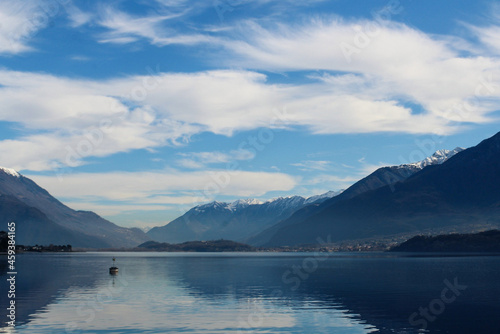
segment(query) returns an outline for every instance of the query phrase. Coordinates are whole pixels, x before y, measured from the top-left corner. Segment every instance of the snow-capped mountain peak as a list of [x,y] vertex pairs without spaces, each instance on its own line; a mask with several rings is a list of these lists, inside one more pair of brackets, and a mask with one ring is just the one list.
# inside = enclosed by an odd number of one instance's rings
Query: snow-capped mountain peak
[[2,171],[7,174],[18,178],[21,176],[18,172],[13,169],[2,167],[0,167],[0,171]]
[[326,200],[328,199],[336,196],[343,192],[343,189],[339,191],[329,191],[323,194],[312,196],[306,199],[305,204],[311,204],[320,200]]
[[252,205],[259,205],[263,203],[262,201],[255,199],[240,199],[228,204],[228,208],[231,210],[234,210]]
[[409,166],[417,167],[418,168],[422,169],[430,165],[434,165],[441,164],[456,154],[464,150],[464,148],[458,147],[452,150],[447,150],[445,149],[436,151],[432,156],[428,157],[421,161],[413,163],[402,165],[402,167]]
[[298,198],[302,198],[303,200],[303,197],[299,196],[288,196],[284,197],[280,196],[280,197],[273,198],[266,201],[265,203],[271,203],[285,201],[290,201],[294,200]]
[[226,208],[228,204],[223,202],[213,201],[208,203],[196,206],[193,209],[196,211],[203,212],[208,209],[213,209]]
[[214,201],[206,204],[199,205],[193,208],[196,211],[201,212],[205,212],[205,210],[209,210],[218,209],[233,211],[247,207],[251,205],[258,205],[264,203],[256,199],[240,199],[230,203]]
[[213,201],[209,203],[199,205],[191,209],[199,213],[203,213],[209,210],[227,210],[233,212],[244,209],[250,206],[257,206],[264,205],[272,207],[280,206],[283,210],[297,208],[303,205],[311,204],[319,201],[323,201],[340,194],[343,190],[337,192],[333,191],[330,191],[326,193],[305,198],[301,196],[292,196],[272,198],[266,201],[251,198],[245,199],[239,199],[229,203],[227,202],[223,202]]
[[[241,199],[230,202],[220,202],[214,201],[196,206],[165,226],[152,228],[147,234],[155,240],[163,242],[172,242],[176,243],[193,240],[213,240],[222,238],[230,240],[243,241],[256,234],[289,217],[295,212],[305,206],[307,199],[301,196],[277,197],[264,202],[257,199]],[[331,197],[337,193],[329,192],[321,195],[310,197],[311,202],[318,203]]]

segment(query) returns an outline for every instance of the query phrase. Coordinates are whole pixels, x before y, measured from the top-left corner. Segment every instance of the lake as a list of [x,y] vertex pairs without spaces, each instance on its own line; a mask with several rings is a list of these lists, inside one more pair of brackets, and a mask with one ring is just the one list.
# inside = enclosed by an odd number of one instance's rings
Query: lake
[[[439,256],[380,253],[79,253],[42,254],[17,255],[16,304],[16,331],[5,328],[7,302],[7,268],[4,260],[0,266],[2,332],[11,333],[285,333],[500,333],[500,256]],[[108,272],[113,256],[117,257],[118,275],[112,277]]]

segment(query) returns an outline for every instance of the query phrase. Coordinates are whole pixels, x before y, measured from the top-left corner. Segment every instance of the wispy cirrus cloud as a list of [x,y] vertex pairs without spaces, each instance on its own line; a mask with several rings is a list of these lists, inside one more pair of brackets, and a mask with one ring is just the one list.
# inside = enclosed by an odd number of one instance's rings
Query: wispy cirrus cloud
[[97,24],[106,29],[99,39],[100,43],[109,43],[128,44],[143,39],[149,41],[152,45],[163,46],[171,44],[178,44],[193,45],[202,43],[215,42],[217,39],[209,35],[196,33],[196,32],[185,33],[169,27],[168,23],[173,20],[180,18],[186,15],[190,8],[188,7],[179,12],[138,16],[134,16],[109,6],[104,6],[100,11],[99,16],[96,20]]
[[[500,58],[478,56],[473,52],[463,56],[465,42],[458,37],[429,35],[400,23],[389,21],[360,20],[348,21],[338,18],[327,19],[323,18],[300,24],[281,24],[269,26],[262,26],[250,21],[243,24],[242,29],[245,38],[224,44],[236,57],[229,57],[225,60],[235,65],[274,71],[313,71],[320,70],[347,73],[343,75],[325,75],[325,79],[337,88],[346,89],[346,94],[369,97],[373,101],[377,96],[383,100],[394,99],[419,103],[427,113],[453,118],[457,121],[481,122],[490,109],[485,105],[478,105],[475,113],[469,113],[467,117],[454,115],[451,109],[474,96],[478,86],[490,76],[496,78],[500,77]],[[495,41],[500,31],[495,27],[483,32],[482,37],[490,41]],[[377,28],[366,34],[366,27]],[[360,41],[360,31],[364,34],[363,44]],[[361,94],[354,94],[355,86]],[[488,94],[493,97],[491,89]]]
[[47,2],[43,1],[17,1],[5,0],[0,3],[0,54],[16,54],[34,50],[29,45],[30,38],[40,30],[44,28],[47,24],[46,18],[47,14],[42,10],[42,6]]
[[[0,120],[22,125],[26,131],[15,138],[0,142],[0,153],[11,158],[9,165],[17,169],[48,170],[50,166],[67,164],[68,147],[76,151],[93,131],[111,120],[110,131],[101,131],[98,145],[86,150],[71,165],[83,164],[86,157],[99,157],[140,149],[150,149],[187,142],[192,135],[206,131],[231,137],[234,132],[272,127],[273,109],[286,107],[286,122],[288,129],[299,128],[318,134],[388,132],[450,134],[461,124],[484,123],[491,120],[491,113],[500,109],[500,59],[494,55],[480,57],[472,53],[465,55],[458,39],[426,34],[403,24],[387,21],[352,20],[348,21],[337,18],[322,18],[294,24],[260,25],[254,22],[235,24],[230,32],[224,31],[210,42],[224,46],[223,53],[212,54],[220,67],[235,65],[253,68],[257,70],[216,70],[190,73],[155,73],[149,76],[132,75],[113,79],[72,79],[46,74],[0,70]],[[96,22],[106,29],[107,38],[123,42],[145,39],[157,46],[175,42],[169,38],[184,38],[166,24],[189,11],[182,0],[163,4],[175,8],[142,16],[133,16],[104,4]],[[258,71],[307,71],[307,83],[298,81],[285,84],[270,83],[266,75]],[[194,168],[229,158],[220,154],[184,156],[181,162],[185,167]],[[363,47],[356,46],[356,34],[369,23],[377,24],[377,31]],[[341,43],[350,43],[358,49],[347,58]],[[88,16],[77,12],[75,22],[88,22]],[[193,44],[212,37],[203,35],[201,39],[193,38]],[[180,42],[189,44],[192,36]]]
[[482,45],[480,51],[488,55],[500,56],[500,5],[497,3],[493,3],[490,8],[489,14],[486,17],[483,24],[479,26],[477,26],[467,23],[463,23],[464,26],[474,33],[474,34],[479,40]]
[[92,13],[83,11],[72,3],[68,3],[70,4],[67,4],[66,9],[67,17],[70,22],[70,24],[72,28],[76,28],[84,25],[91,22],[93,19],[93,15]]
[[181,159],[178,159],[176,163],[180,166],[187,168],[194,169],[198,169],[207,167],[207,165],[218,164],[226,164],[233,161],[250,160],[255,157],[256,153],[248,150],[242,149],[234,150],[227,153],[218,151],[212,152],[201,152],[179,153],[178,155],[182,157]]
[[324,173],[320,173],[310,178],[304,179],[300,184],[303,186],[309,186],[321,187],[326,190],[337,189],[337,190],[341,189],[345,189],[352,185],[360,179],[359,175],[348,175],[342,176]]
[[[137,149],[149,149],[186,142],[194,134],[206,131],[230,137],[234,132],[275,126],[275,109],[286,109],[286,115],[281,115],[288,126],[305,128],[314,133],[340,133],[393,132],[446,134],[454,131],[455,119],[433,112],[415,113],[389,92],[385,98],[375,93],[381,88],[360,92],[352,87],[351,78],[345,84],[341,78],[333,80],[329,78],[306,84],[267,84],[265,75],[248,71],[214,71],[191,73],[157,73],[150,76],[140,76],[103,80],[87,80],[63,78],[44,74],[17,72],[2,70],[0,74],[0,120],[21,124],[28,132],[14,139],[0,141],[0,155],[10,157],[10,166],[18,169],[47,170],[56,164],[67,165],[70,149],[83,152],[78,159],[72,159],[71,165],[81,164],[88,157],[96,156],[101,157]],[[487,110],[482,107],[472,112],[465,122],[482,121]],[[498,98],[490,96],[491,109],[498,105]]]
[[299,163],[293,163],[292,166],[298,167],[300,170],[305,171],[323,171],[327,170],[331,163],[330,161],[318,160],[306,160],[308,161],[303,161]]

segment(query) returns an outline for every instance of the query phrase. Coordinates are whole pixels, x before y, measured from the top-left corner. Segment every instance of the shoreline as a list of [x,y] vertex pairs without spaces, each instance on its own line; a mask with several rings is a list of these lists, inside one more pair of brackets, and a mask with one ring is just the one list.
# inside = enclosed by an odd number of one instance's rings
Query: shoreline
[[[303,254],[314,254],[314,256],[333,256],[337,254],[368,255],[372,254],[383,255],[390,257],[427,257],[431,258],[438,257],[482,257],[486,256],[491,257],[500,256],[500,252],[402,252],[380,251],[336,251],[328,252],[306,251],[233,251],[170,251],[148,250],[127,250],[123,249],[119,250],[115,249],[97,249],[95,250],[84,250],[68,252],[23,252],[15,255],[28,254],[39,254],[43,253],[53,255],[53,254],[90,253],[167,253],[212,254],[236,254]],[[8,253],[0,253],[0,256],[5,255]]]

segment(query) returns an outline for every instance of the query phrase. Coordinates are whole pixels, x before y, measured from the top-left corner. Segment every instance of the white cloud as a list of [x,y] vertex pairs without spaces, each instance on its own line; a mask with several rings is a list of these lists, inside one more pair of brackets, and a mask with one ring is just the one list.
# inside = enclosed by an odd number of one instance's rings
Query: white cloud
[[80,55],[74,55],[69,58],[72,60],[83,62],[86,62],[91,60],[91,58],[86,56]]
[[[251,22],[239,27],[244,39],[228,41],[224,46],[234,54],[225,58],[229,64],[273,71],[321,70],[352,73],[346,75],[326,76],[323,80],[330,83],[333,90],[338,94],[345,92],[344,100],[357,98],[361,101],[368,100],[372,104],[360,103],[361,108],[379,109],[374,103],[391,103],[391,101],[409,101],[420,105],[431,115],[455,121],[485,122],[487,113],[491,110],[480,104],[473,113],[465,114],[452,109],[463,104],[467,99],[475,98],[475,93],[484,80],[491,75],[495,78],[500,77],[500,60],[471,54],[464,56],[460,55],[466,43],[457,37],[429,35],[399,23],[372,20],[346,21],[337,18],[314,20],[307,24],[281,25],[266,28]],[[494,42],[497,31],[489,30],[490,40]],[[500,89],[497,85],[495,92],[489,90],[488,95],[493,97]],[[429,126],[438,128],[442,126],[429,120]],[[498,98],[494,108],[498,108]]]
[[18,1],[4,0],[0,2],[0,54],[15,54],[33,50],[27,43],[34,34],[45,27],[50,19],[50,15],[43,11],[42,7],[48,3],[45,1]]
[[[106,84],[96,82],[73,80],[38,74],[6,71],[0,71],[0,84],[4,86],[0,88],[0,120],[19,123],[29,132],[36,132],[15,139],[0,141],[0,156],[9,157],[9,165],[16,169],[49,170],[57,166],[62,168],[80,165],[84,159],[92,156],[103,157],[119,152],[125,152],[136,149],[149,149],[166,145],[175,145],[191,134],[199,132],[199,127],[164,117],[158,117],[155,111],[146,105],[141,107],[127,106],[120,101],[119,94],[125,94],[130,91],[114,92],[109,88],[101,90]],[[140,81],[130,88],[143,87]]]
[[[152,211],[164,211],[175,210],[175,207],[164,205],[135,205],[131,203],[121,204],[104,204],[96,202],[88,201],[65,201],[64,204],[75,210],[91,211],[97,213],[102,216],[113,216],[122,214],[126,214],[129,212],[138,211],[144,213]],[[120,224],[122,222],[116,221]]]
[[[498,87],[498,77],[487,78],[481,93],[470,112],[464,109],[453,113],[433,109],[420,113],[415,113],[394,95],[391,89],[394,85],[372,80],[364,83],[368,88],[358,89],[355,83],[360,78],[351,76],[323,76],[314,83],[289,85],[267,83],[264,74],[247,71],[216,71],[180,74],[176,73],[154,73],[150,76],[135,76],[106,80],[84,80],[56,77],[51,75],[0,70],[0,120],[21,124],[26,130],[25,135],[11,140],[0,141],[0,156],[9,156],[9,166],[17,169],[48,170],[56,166],[74,166],[84,163],[86,157],[101,157],[137,149],[150,149],[187,142],[191,135],[205,131],[230,136],[235,132],[260,128],[268,129],[299,126],[318,134],[386,132],[429,133],[446,134],[454,131],[454,124],[462,119],[455,117],[466,112],[464,122],[484,122],[489,111],[498,109],[500,102],[494,93]],[[207,163],[228,161],[228,157],[221,154],[200,153],[196,156],[185,157],[184,165],[197,168]],[[436,91],[434,100],[444,105],[448,102],[469,107],[467,97],[457,92],[453,99],[449,97],[447,87],[440,98],[441,90]],[[251,155],[238,156],[244,151],[229,152],[235,160],[251,159]],[[494,87],[491,94],[488,87]],[[457,85],[463,84],[457,79]]]
[[464,22],[462,23],[464,27],[468,29],[473,32],[480,41],[482,45],[476,46],[477,52],[481,54],[486,55],[500,56],[500,5],[494,1],[490,6],[488,14],[483,17],[483,25],[477,26]]
[[163,225],[183,214],[194,206],[212,201],[221,197],[242,198],[252,198],[264,196],[271,192],[289,192],[294,189],[299,179],[283,173],[254,172],[234,170],[215,169],[207,171],[185,172],[175,170],[144,172],[73,173],[64,175],[62,179],[57,175],[48,176],[24,174],[64,203],[74,209],[80,210],[93,211],[123,226]]
[[183,44],[190,45],[215,41],[216,39],[206,35],[194,33],[190,34],[182,34],[165,24],[165,22],[185,16],[189,8],[179,12],[169,13],[162,15],[154,15],[135,17],[111,7],[107,6],[100,9],[100,16],[97,20],[97,24],[109,30],[101,36],[100,42],[105,43],[114,43],[123,44],[135,42],[139,39],[147,39],[152,45],[163,46],[170,44]]
[[346,175],[342,176],[331,174],[322,173],[320,174],[316,174],[312,177],[304,178],[297,189],[304,194],[307,194],[308,196],[320,194],[332,190],[337,191],[342,189],[346,189],[360,179],[360,175]]
[[66,10],[70,23],[73,28],[79,27],[88,23],[92,21],[93,17],[91,13],[85,12],[81,10],[77,7],[71,3],[66,5]]
[[472,27],[472,29],[477,35],[480,40],[489,51],[497,56],[500,55],[500,26],[496,25],[492,25],[487,27]]
[[211,164],[216,164],[227,163],[240,160],[252,160],[255,156],[255,152],[243,149],[239,149],[237,150],[233,150],[228,153],[218,152],[219,151],[211,152],[199,152],[181,153],[178,155],[185,157],[176,161],[181,166],[188,168],[197,169],[203,168]]
[[363,162],[361,167],[358,169],[358,173],[361,177],[365,177],[369,175],[374,172],[380,168],[391,166],[393,166],[391,164],[380,162],[377,164],[372,164],[364,162]]
[[[84,164],[87,157],[101,157],[137,149],[150,149],[187,142],[191,135],[205,131],[230,136],[235,132],[260,128],[303,127],[316,134],[391,132],[448,134],[454,132],[461,123],[483,123],[489,121],[489,113],[500,109],[500,60],[494,57],[460,56],[455,47],[459,42],[446,36],[431,36],[398,23],[370,21],[347,22],[336,19],[312,21],[308,24],[286,25],[270,28],[249,24],[240,27],[244,38],[239,40],[226,39],[225,45],[242,64],[262,69],[294,71],[319,69],[327,72],[309,77],[311,83],[271,84],[264,74],[253,71],[220,70],[194,73],[153,73],[149,76],[133,76],[104,80],[82,80],[57,77],[53,75],[0,70],[0,120],[21,124],[26,131],[16,139],[0,141],[0,155],[9,157],[8,165],[17,169],[41,170]],[[170,34],[169,29],[162,24],[180,14],[160,15],[138,18],[106,7],[100,22],[110,30],[108,37],[116,40],[144,38],[162,44],[159,33]],[[177,163],[188,168],[201,168],[209,164],[251,159],[252,156],[240,157],[233,152],[198,152],[181,158]],[[377,29],[363,47],[356,43],[358,33],[372,23]],[[347,60],[341,49],[342,43],[350,44],[358,50]],[[183,1],[176,1],[169,6],[183,6]],[[420,111],[411,110],[414,105],[422,106]],[[218,61],[229,61],[227,55]],[[334,76],[330,71],[343,72]]]
[[80,209],[94,209],[99,213],[110,215],[120,211],[135,210],[160,210],[175,207],[179,212],[184,211],[201,202],[207,202],[219,196],[246,197],[260,197],[271,191],[289,191],[296,186],[297,181],[294,177],[281,173],[253,172],[236,170],[232,171],[221,169],[202,172],[184,172],[173,170],[146,172],[74,173],[66,175],[61,179],[57,176],[26,175],[48,191],[54,196]]
[[305,171],[323,171],[327,170],[329,166],[332,163],[329,161],[306,160],[299,163],[295,163],[291,165],[294,166],[299,167],[300,170]]

